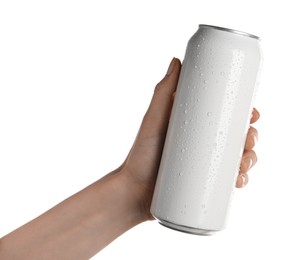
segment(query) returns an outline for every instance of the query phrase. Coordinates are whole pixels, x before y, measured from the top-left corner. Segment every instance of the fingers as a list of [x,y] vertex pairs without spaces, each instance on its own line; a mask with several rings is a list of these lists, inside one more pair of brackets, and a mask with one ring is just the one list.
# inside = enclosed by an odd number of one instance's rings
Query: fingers
[[251,124],[256,122],[260,117],[260,113],[255,109],[257,108],[253,108],[252,116],[250,122]]
[[[245,186],[248,182],[249,178],[247,172],[256,164],[257,160],[257,156],[256,153],[252,150],[256,144],[256,143],[258,139],[258,132],[254,127],[250,126],[249,130],[248,130],[244,151],[241,162],[238,177],[237,175],[236,186],[237,188],[241,188]],[[252,112],[250,123],[255,123],[260,117],[260,113],[254,108]]]
[[255,128],[251,126],[248,131],[245,145],[244,149],[247,150],[252,150],[256,143],[258,139],[258,132]]
[[241,162],[240,169],[240,173],[246,173],[256,164],[257,160],[257,156],[255,152],[256,151],[250,150],[243,152],[243,156]]
[[249,179],[247,173],[240,173],[237,177],[236,183],[236,187],[239,188],[243,188],[247,184]]
[[241,161],[240,170],[238,176],[237,175],[236,186],[237,188],[241,188],[245,186],[248,182],[249,178],[247,174],[248,171],[255,165],[257,161],[257,157],[256,153],[252,150],[245,150]]
[[181,67],[181,63],[179,59],[173,58],[170,64],[166,76],[155,86],[154,94],[149,107],[145,115],[143,120],[140,134],[147,136],[153,136],[158,135],[162,133],[165,134],[166,132],[169,119],[173,102],[173,97],[176,90],[177,85],[179,77]]

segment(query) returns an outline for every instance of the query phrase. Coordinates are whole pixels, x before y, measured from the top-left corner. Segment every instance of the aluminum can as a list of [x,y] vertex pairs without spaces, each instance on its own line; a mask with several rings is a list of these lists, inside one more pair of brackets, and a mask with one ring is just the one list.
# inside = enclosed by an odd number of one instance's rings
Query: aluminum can
[[252,112],[262,58],[259,37],[250,34],[230,29],[207,25],[200,25],[198,30],[188,42],[186,52],[181,71],[171,115],[151,206],[151,213],[162,225],[177,230],[200,235],[210,235],[225,228],[228,214],[243,152],[247,133]]

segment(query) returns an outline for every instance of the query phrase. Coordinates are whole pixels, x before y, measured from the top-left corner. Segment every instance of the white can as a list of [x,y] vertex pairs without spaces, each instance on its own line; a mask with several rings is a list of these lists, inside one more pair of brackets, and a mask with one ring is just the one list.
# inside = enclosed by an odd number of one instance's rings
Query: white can
[[208,235],[221,230],[225,227],[228,212],[239,168],[251,116],[261,62],[261,52],[257,36],[234,30],[206,25],[200,25],[198,30],[188,42],[173,106],[162,156],[151,207],[151,214],[163,225],[181,231],[202,235]]

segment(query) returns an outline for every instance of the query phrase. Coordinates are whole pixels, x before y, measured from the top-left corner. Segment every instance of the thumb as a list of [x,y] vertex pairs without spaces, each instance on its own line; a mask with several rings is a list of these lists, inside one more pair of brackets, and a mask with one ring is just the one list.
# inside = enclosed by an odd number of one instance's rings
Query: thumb
[[144,117],[141,128],[140,134],[144,137],[152,137],[158,135],[165,135],[166,133],[169,119],[173,103],[174,95],[177,85],[179,77],[181,67],[181,63],[179,59],[173,58],[168,68],[167,73],[163,79],[156,85],[152,99],[148,109]]

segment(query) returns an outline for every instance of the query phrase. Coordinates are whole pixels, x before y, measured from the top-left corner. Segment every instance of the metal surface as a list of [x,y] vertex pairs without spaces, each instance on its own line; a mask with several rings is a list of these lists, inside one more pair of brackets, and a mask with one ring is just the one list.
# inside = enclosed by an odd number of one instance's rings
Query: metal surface
[[178,231],[190,234],[197,235],[207,236],[212,235],[218,231],[210,230],[201,229],[185,226],[181,225],[169,222],[170,221],[160,220],[162,219],[157,219],[160,224],[168,228]]
[[260,38],[258,36],[254,35],[244,32],[232,29],[221,27],[209,25],[203,24],[199,25],[200,28],[211,28],[215,29],[229,32],[245,36],[260,40]]

